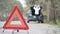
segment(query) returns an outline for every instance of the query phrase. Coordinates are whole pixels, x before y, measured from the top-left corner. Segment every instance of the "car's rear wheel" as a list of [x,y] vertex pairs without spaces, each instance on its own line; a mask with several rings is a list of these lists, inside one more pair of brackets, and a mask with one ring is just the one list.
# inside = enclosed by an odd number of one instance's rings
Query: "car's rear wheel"
[[42,23],[43,23],[42,19],[41,22]]
[[29,21],[28,19],[27,23],[31,22]]
[[37,22],[40,23],[40,22],[43,23],[43,21],[41,20]]

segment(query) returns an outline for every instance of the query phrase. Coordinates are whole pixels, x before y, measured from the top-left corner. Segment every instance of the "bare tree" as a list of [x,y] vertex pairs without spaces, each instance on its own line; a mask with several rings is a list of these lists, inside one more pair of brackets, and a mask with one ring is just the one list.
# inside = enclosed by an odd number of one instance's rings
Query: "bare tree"
[[48,12],[47,16],[47,20],[48,22],[52,20],[56,25],[56,23],[55,12],[54,0],[47,0],[47,14]]
[[46,0],[47,2],[46,1],[47,11],[47,20],[49,23],[50,19],[50,14],[51,2],[50,0]]

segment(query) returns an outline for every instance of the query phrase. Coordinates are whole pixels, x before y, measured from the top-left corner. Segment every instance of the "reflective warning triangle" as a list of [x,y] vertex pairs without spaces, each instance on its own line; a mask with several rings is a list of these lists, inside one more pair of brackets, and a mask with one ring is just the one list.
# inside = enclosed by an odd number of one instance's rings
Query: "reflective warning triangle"
[[[29,28],[25,20],[22,15],[21,10],[19,10],[18,6],[15,6],[12,12],[6,22],[3,27],[5,29],[21,29],[28,30]],[[10,24],[13,19],[15,15],[17,15],[19,20],[21,23],[22,24],[17,24],[19,25],[15,24]]]

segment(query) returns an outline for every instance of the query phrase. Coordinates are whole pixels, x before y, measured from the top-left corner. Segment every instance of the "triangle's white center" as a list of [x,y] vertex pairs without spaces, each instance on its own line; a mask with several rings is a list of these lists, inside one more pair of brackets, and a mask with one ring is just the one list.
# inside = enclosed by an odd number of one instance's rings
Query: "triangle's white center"
[[16,24],[20,25],[22,23],[19,21],[11,21],[10,25],[11,24]]

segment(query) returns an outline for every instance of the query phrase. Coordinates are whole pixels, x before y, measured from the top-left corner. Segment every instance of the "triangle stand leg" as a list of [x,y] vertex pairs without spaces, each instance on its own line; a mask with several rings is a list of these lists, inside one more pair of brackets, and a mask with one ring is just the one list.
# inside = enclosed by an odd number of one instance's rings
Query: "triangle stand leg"
[[19,30],[16,31],[19,32]]
[[2,32],[5,32],[5,29],[3,29]]
[[12,30],[12,34],[14,34],[14,30]]
[[3,31],[1,32],[4,32],[4,28]]
[[29,34],[29,30],[27,30],[27,34]]

